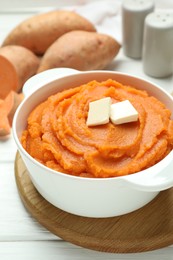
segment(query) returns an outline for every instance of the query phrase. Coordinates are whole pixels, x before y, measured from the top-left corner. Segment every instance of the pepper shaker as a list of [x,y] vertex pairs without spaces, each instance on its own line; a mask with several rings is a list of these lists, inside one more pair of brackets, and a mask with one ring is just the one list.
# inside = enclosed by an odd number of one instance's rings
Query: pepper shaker
[[141,58],[142,54],[143,34],[145,17],[154,10],[154,2],[151,0],[124,0],[122,4],[122,37],[124,54],[129,57],[137,59]]
[[170,76],[173,72],[173,15],[166,11],[158,12],[149,14],[146,18],[144,28],[143,51],[143,68],[145,73],[150,76],[160,78]]

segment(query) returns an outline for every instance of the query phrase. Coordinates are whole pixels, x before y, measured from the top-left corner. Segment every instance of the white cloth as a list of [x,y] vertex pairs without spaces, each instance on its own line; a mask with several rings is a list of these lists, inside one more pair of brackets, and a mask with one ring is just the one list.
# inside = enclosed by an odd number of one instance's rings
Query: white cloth
[[[122,33],[121,18],[121,14],[122,0],[104,0],[96,1],[80,0],[82,1],[78,1],[78,5],[64,7],[60,7],[64,9],[72,10],[80,14],[92,22],[96,27],[98,32],[103,33],[105,33],[115,38],[118,42],[122,43]],[[155,0],[155,11],[163,9],[168,9],[168,10],[173,12],[173,1],[171,0]]]
[[92,22],[96,27],[98,32],[103,33],[109,34],[115,38],[120,42],[121,42],[121,2],[123,1],[117,0],[103,0],[101,1],[95,1],[88,3],[86,0],[86,3],[81,5],[77,5],[72,7],[67,7],[66,9],[72,10],[78,13]]

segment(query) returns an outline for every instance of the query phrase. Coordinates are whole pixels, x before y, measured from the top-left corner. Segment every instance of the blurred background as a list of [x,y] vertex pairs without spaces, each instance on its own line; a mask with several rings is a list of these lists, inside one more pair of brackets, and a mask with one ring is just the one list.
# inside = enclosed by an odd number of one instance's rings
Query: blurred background
[[[57,7],[73,5],[81,5],[86,3],[95,2],[97,1],[98,2],[103,0],[12,0],[14,1],[9,0],[3,1],[5,0],[0,0],[0,11],[2,11],[2,9],[8,9],[15,8],[13,9],[20,8],[26,8],[41,7],[45,7],[52,6]],[[121,0],[113,0],[116,1],[121,2]]]
[[[0,0],[0,12],[4,10],[5,8],[6,10],[13,9],[29,8],[44,7],[51,7],[49,6],[59,7],[73,5],[83,5],[87,3],[98,2],[109,2],[109,0],[4,0]],[[155,2],[158,7],[165,8],[173,8],[173,1],[171,0],[155,0]],[[122,0],[112,0],[112,2],[122,2]]]

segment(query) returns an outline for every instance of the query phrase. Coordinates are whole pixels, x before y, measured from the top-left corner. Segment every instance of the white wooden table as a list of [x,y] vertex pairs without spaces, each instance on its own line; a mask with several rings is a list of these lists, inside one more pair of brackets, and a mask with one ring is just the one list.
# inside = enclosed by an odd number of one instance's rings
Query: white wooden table
[[[25,260],[29,259],[36,260],[46,260],[59,259],[63,260],[74,259],[82,259],[86,260],[93,259],[136,259],[140,260],[147,259],[167,260],[173,259],[173,246],[149,252],[132,254],[117,254],[98,252],[76,246],[62,240],[48,231],[35,220],[24,207],[19,196],[15,181],[14,172],[14,162],[16,151],[16,147],[12,135],[7,139],[1,139],[0,142],[0,260]],[[0,10],[0,41],[2,41],[9,31],[17,24],[21,21],[37,12],[36,8],[10,12],[8,9]],[[120,71],[127,72],[146,78],[149,78],[143,73],[141,61],[135,61],[125,58],[122,52],[120,52],[114,65],[110,65],[109,69],[115,69]],[[166,89],[169,93],[173,91],[173,78],[172,77],[162,80],[150,79]]]

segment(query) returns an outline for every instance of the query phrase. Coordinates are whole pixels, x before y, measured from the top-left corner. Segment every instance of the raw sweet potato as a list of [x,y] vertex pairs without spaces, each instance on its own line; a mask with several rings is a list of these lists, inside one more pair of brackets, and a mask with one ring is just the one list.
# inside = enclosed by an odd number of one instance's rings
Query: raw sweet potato
[[4,101],[5,101],[5,103],[8,119],[11,126],[12,126],[12,123],[15,112],[17,108],[23,99],[23,94],[21,93],[19,94],[13,91],[10,91],[10,92],[7,97],[6,97]]
[[21,93],[19,94],[14,91],[10,91],[10,92],[5,99],[0,99],[0,137],[5,136],[10,134],[11,130],[12,123],[15,111],[23,99],[23,94]]
[[36,15],[26,20],[21,23],[15,28],[14,28],[4,41],[2,46],[11,45],[20,45],[25,47],[29,49],[37,54],[43,54],[50,45],[58,38],[65,33],[74,30],[96,31],[95,27],[86,19],[78,14],[71,11],[58,10]]
[[48,69],[56,67],[67,67],[76,69],[81,70],[89,70],[102,69],[106,67],[118,53],[120,48],[120,44],[112,37],[107,35],[94,32],[78,31],[74,31],[67,33],[62,36],[51,45],[45,53],[40,63],[39,67],[38,72],[41,72]]
[[9,135],[11,131],[11,127],[7,116],[8,115],[8,111],[6,109],[6,105],[4,100],[0,99],[0,137],[4,136]]
[[40,61],[34,53],[33,53],[29,50],[23,47],[19,46],[15,46],[11,45],[13,46],[7,46],[0,48],[0,76],[1,74],[0,81],[0,98],[5,98],[11,90],[18,92],[22,87],[25,81],[33,75],[35,74],[38,68]]

